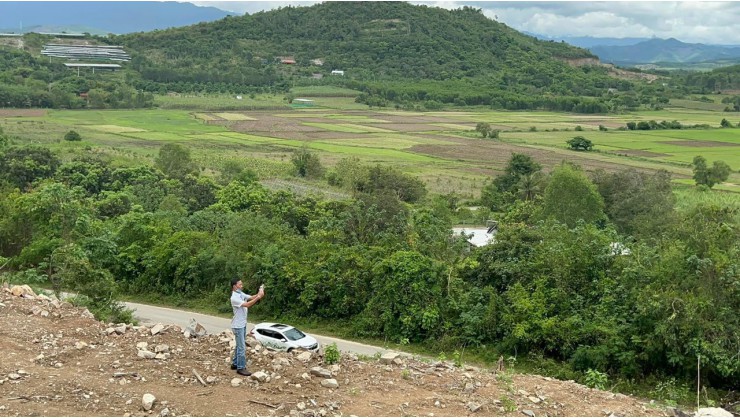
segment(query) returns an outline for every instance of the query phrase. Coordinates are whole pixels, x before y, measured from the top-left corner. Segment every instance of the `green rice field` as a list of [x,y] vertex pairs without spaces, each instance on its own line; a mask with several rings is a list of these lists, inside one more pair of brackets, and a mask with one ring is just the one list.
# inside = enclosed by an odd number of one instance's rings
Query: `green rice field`
[[[365,162],[391,165],[421,178],[431,191],[442,193],[456,192],[464,197],[475,198],[484,183],[504,167],[511,153],[528,153],[547,170],[565,160],[574,161],[587,170],[631,168],[650,171],[664,169],[672,173],[676,186],[691,186],[691,160],[698,154],[710,161],[723,160],[735,170],[727,183],[715,186],[715,190],[740,193],[740,128],[637,131],[617,130],[629,121],[677,120],[683,124],[706,124],[716,128],[725,114],[708,110],[680,108],[616,115],[588,115],[545,112],[521,112],[478,110],[423,112],[407,112],[387,109],[379,110],[357,107],[352,97],[316,97],[340,105],[298,109],[283,107],[268,108],[283,99],[262,100],[260,109],[250,110],[207,107],[208,101],[219,98],[199,98],[198,109],[108,110],[52,110],[32,116],[5,112],[0,123],[16,144],[38,143],[46,145],[67,158],[89,152],[107,154],[118,164],[150,162],[164,143],[175,142],[190,147],[199,163],[208,173],[217,173],[226,160],[235,159],[250,163],[261,176],[290,178],[290,154],[304,145],[316,151],[328,167],[343,157],[354,156]],[[595,151],[577,152],[567,149],[566,140],[580,134],[594,142]],[[473,129],[478,122],[487,122],[501,131],[499,140],[481,139]],[[78,130],[84,141],[72,143],[60,140],[69,129]],[[194,98],[168,97],[172,102]],[[344,101],[354,103],[349,109],[340,104]],[[598,131],[599,124],[607,127],[609,131]]]

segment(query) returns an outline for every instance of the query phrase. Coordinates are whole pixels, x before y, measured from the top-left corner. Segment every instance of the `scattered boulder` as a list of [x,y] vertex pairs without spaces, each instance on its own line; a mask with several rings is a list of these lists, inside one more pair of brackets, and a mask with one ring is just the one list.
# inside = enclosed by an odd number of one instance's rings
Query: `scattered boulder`
[[7,378],[11,380],[19,380],[21,377],[22,376],[16,373],[11,373],[7,375]]
[[530,417],[535,417],[535,413],[531,410],[522,410],[521,412],[527,416]]
[[156,400],[155,396],[147,393],[143,395],[142,400],[142,408],[147,411],[151,410]]
[[114,332],[120,335],[122,335],[126,333],[127,327],[124,323],[113,328]]
[[148,343],[146,342],[138,342],[136,345],[137,349],[142,350],[147,350],[148,348]]
[[464,388],[464,392],[468,393],[472,393],[475,392],[476,388],[473,382],[466,382]]
[[311,352],[306,351],[301,353],[297,356],[296,357],[299,361],[304,362],[304,363],[310,361],[313,355]]
[[529,396],[528,399],[533,403],[537,404],[541,402],[540,398],[532,396]]
[[318,367],[315,367],[311,368],[310,373],[315,376],[320,377],[326,378],[330,378],[332,377],[332,373],[328,370],[317,366]]
[[161,344],[156,346],[154,352],[157,353],[164,353],[169,352],[170,348],[169,349],[169,345],[165,344]]
[[473,401],[469,401],[471,402],[468,402],[467,407],[471,412],[475,412],[479,411],[482,407],[482,405],[477,403]]
[[86,342],[82,341],[79,341],[75,343],[75,348],[79,350],[81,350],[89,346],[88,345]]
[[695,417],[733,417],[733,414],[721,408],[715,407],[707,407],[701,408],[696,413]]
[[250,379],[252,379],[262,383],[267,382],[269,376],[266,372],[262,371],[260,371],[253,373],[250,377]]
[[189,333],[191,337],[192,336],[199,337],[203,336],[207,334],[207,330],[200,324],[194,319],[191,319],[188,326],[186,327],[185,331]]
[[338,381],[337,383],[336,379],[325,379],[321,381],[321,386],[328,388],[338,388],[339,386]]
[[394,360],[400,356],[398,353],[392,352],[387,352],[381,356],[380,361],[384,364],[391,364]]
[[20,297],[29,297],[36,298],[37,295],[33,291],[28,285],[19,285],[21,286],[16,285],[11,288],[10,291],[13,296]]
[[149,359],[153,359],[156,358],[157,354],[153,352],[145,350],[139,350],[138,355],[139,358]]
[[151,328],[150,332],[152,336],[156,335],[160,333],[164,330],[164,325],[160,323],[157,324]]
[[233,387],[237,387],[241,385],[243,381],[239,378],[235,378],[231,380],[231,386]]

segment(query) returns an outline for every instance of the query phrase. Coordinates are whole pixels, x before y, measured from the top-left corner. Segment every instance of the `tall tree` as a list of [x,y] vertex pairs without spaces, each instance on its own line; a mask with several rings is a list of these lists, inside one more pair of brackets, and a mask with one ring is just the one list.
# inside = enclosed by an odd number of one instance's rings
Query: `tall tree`
[[190,149],[176,144],[166,144],[160,148],[159,154],[155,160],[155,164],[167,177],[175,179],[183,179],[188,175],[197,175],[199,171],[196,165],[193,161],[191,157]]
[[578,219],[590,223],[605,219],[603,198],[599,194],[595,186],[581,170],[568,163],[563,163],[554,170],[544,195],[543,210],[543,217],[552,217],[572,228],[574,228]]

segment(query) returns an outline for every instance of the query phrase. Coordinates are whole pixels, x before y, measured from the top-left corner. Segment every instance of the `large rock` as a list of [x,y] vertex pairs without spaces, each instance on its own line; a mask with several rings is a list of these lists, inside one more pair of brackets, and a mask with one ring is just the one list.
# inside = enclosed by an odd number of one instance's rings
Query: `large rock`
[[733,417],[733,414],[721,408],[713,407],[707,407],[705,408],[700,408],[697,412],[695,416],[698,417]]
[[207,333],[206,329],[194,319],[191,319],[188,326],[187,326],[185,330],[189,332],[191,336],[200,337],[206,335]]
[[306,362],[310,361],[313,355],[311,352],[306,351],[297,355],[296,358],[300,361],[305,363]]
[[143,395],[142,400],[142,408],[147,411],[151,410],[156,400],[155,396],[147,393]]
[[22,297],[31,297],[35,298],[37,296],[30,287],[31,286],[25,285],[19,285],[21,286],[15,285],[17,286],[13,286],[10,290],[13,296]]
[[233,387],[237,387],[241,385],[243,381],[243,380],[239,378],[235,378],[231,380],[231,386]]
[[165,344],[160,344],[156,346],[154,352],[157,353],[165,353],[169,351],[169,345]]
[[145,350],[139,350],[138,353],[138,357],[141,358],[148,359],[152,359],[156,358],[157,354],[153,352]]
[[161,333],[164,329],[164,325],[160,323],[159,323],[152,327],[150,331],[152,336]]
[[397,353],[393,352],[387,352],[381,356],[380,361],[384,364],[390,364],[397,358],[401,356]]
[[335,380],[337,379],[323,379],[321,382],[321,386],[328,388],[338,388],[339,386],[337,381]]
[[268,380],[269,376],[266,372],[262,371],[260,371],[253,373],[250,377],[250,379],[256,380],[256,381],[264,383]]
[[125,324],[121,324],[113,328],[115,333],[122,335],[126,333],[127,328]]
[[328,370],[320,367],[314,367],[310,369],[310,373],[315,376],[320,377],[326,378],[330,378],[332,377],[332,373]]

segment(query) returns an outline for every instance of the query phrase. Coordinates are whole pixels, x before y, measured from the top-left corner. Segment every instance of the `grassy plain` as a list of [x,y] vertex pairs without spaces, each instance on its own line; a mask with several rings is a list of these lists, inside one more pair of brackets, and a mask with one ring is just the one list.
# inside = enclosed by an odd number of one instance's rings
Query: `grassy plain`
[[[387,164],[420,177],[434,193],[454,192],[466,198],[476,198],[486,180],[501,171],[512,152],[529,153],[548,170],[564,160],[574,161],[588,170],[600,168],[611,170],[630,167],[650,171],[664,169],[672,173],[677,186],[692,184],[690,163],[694,156],[703,155],[708,161],[725,160],[735,171],[727,183],[716,186],[718,190],[740,192],[740,129],[710,129],[631,131],[616,130],[630,121],[677,120],[683,124],[708,124],[715,128],[728,113],[692,108],[674,108],[617,115],[588,115],[545,112],[519,112],[470,109],[461,111],[407,112],[385,109],[377,110],[355,103],[352,97],[316,96],[316,100],[340,105],[290,110],[281,97],[265,95],[254,110],[240,110],[222,106],[210,107],[209,102],[230,99],[223,96],[209,97],[163,97],[172,104],[189,102],[198,109],[108,110],[59,111],[0,118],[0,124],[17,144],[35,143],[47,145],[67,158],[89,152],[110,155],[116,164],[125,165],[152,161],[161,146],[169,141],[189,146],[200,166],[209,173],[218,173],[226,161],[237,159],[246,162],[262,177],[291,178],[290,154],[297,148],[305,145],[317,152],[328,167],[344,157],[355,156],[370,164]],[[564,143],[575,135],[582,135],[595,143],[594,152],[573,152]],[[472,130],[478,122],[486,122],[502,130],[500,140],[482,139]],[[83,142],[67,142],[60,140],[70,128],[82,134]],[[608,127],[608,131],[598,131],[599,124]],[[328,91],[315,90],[317,96]]]

